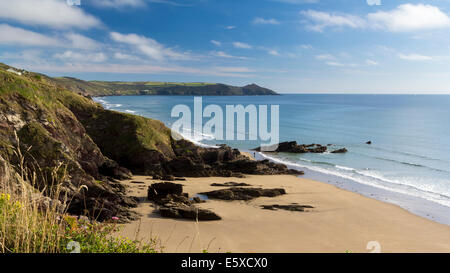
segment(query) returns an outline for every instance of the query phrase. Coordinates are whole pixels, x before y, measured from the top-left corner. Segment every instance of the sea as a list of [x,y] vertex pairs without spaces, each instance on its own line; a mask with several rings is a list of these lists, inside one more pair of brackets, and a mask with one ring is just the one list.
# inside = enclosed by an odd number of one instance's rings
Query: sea
[[[345,147],[349,152],[341,154],[327,152],[320,154],[257,153],[250,150],[259,146],[260,142],[252,140],[216,140],[213,135],[196,132],[184,136],[200,145],[211,146],[226,144],[244,151],[249,151],[259,159],[268,159],[305,172],[305,177],[320,181],[376,199],[398,205],[413,213],[450,226],[450,95],[384,95],[300,94],[283,94],[279,96],[202,96],[203,107],[210,105],[218,105],[225,112],[227,105],[255,105],[279,106],[279,141],[296,141],[300,144],[316,144],[329,145],[330,151]],[[139,115],[160,120],[170,127],[180,118],[170,116],[175,105],[187,105],[194,113],[194,96],[112,96],[93,98],[108,109]],[[248,126],[244,132],[236,132],[249,138]],[[224,130],[228,130],[227,121],[224,121]],[[204,118],[202,122],[206,123],[210,118]],[[370,140],[372,144],[366,144]]]

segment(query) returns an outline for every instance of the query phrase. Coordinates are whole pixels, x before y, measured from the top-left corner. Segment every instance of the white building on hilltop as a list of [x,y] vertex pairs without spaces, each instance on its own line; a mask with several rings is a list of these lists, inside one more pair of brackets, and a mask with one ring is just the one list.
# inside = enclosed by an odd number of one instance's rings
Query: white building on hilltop
[[22,73],[11,68],[10,68],[6,71],[17,74],[18,75],[22,75]]

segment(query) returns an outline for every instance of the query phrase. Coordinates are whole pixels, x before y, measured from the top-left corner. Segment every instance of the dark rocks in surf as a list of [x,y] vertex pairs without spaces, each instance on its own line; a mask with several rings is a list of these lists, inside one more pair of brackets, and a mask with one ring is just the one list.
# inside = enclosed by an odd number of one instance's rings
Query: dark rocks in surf
[[345,148],[343,148],[341,149],[335,150],[330,153],[346,153],[349,151]]
[[263,149],[260,147],[253,149],[257,151],[278,152],[293,153],[323,153],[327,151],[327,146],[324,146],[320,144],[299,145],[296,141],[291,141],[289,142],[282,142],[277,145],[270,146]]

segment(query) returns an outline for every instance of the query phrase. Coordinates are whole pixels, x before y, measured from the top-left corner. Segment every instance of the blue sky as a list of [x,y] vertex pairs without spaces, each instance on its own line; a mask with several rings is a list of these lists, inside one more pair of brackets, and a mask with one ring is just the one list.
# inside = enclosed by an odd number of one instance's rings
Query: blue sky
[[88,80],[163,81],[188,81],[219,82],[236,85],[255,83],[285,93],[450,93],[450,0],[411,1],[393,0],[346,0],[336,1],[314,0],[105,0],[81,0],[81,5],[68,5],[78,0],[0,0],[0,61],[14,66],[55,76],[72,76]]

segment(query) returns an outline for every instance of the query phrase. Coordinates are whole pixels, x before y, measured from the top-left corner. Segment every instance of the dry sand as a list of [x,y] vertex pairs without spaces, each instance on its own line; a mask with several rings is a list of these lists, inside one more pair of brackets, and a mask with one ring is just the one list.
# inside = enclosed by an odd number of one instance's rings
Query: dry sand
[[[181,182],[184,186],[184,190],[192,196],[200,192],[221,189],[220,187],[211,187],[210,183],[243,182],[259,187],[268,188],[285,188],[288,194],[279,197],[271,198],[259,198],[249,202],[239,201],[224,201],[210,200],[198,206],[212,210],[222,217],[222,221],[199,222],[161,218],[150,202],[142,202],[136,210],[143,215],[141,220],[125,225],[120,234],[134,239],[139,229],[138,239],[146,239],[157,237],[165,252],[199,252],[206,250],[210,252],[301,252],[371,252],[367,248],[367,244],[372,241],[378,242],[382,252],[450,252],[450,226],[440,224],[412,214],[397,206],[365,197],[359,194],[339,189],[329,184],[287,175],[277,176],[250,176],[246,178],[191,178]],[[305,212],[275,211],[261,209],[260,205],[278,204],[282,205],[297,203],[301,205],[310,205],[315,208]],[[148,177],[136,176],[132,181],[142,181],[146,184],[134,184],[129,181],[125,182],[130,186],[130,195],[145,199],[147,186],[155,182]]]

